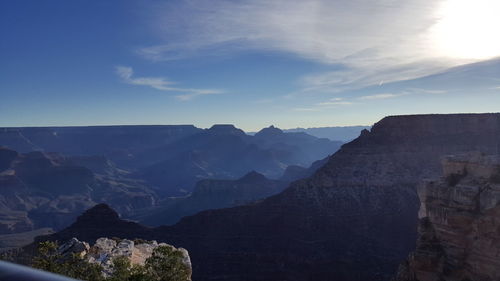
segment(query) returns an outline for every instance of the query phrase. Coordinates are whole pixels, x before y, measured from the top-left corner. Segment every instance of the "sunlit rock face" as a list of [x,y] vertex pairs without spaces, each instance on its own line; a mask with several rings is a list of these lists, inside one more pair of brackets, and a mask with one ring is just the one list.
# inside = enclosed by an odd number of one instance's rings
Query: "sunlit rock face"
[[500,155],[488,156],[478,153],[444,158],[443,164],[443,177],[436,181],[430,181],[425,184],[421,197],[424,218],[420,220],[417,248],[401,266],[396,281],[451,281],[474,280],[489,281],[500,280]]

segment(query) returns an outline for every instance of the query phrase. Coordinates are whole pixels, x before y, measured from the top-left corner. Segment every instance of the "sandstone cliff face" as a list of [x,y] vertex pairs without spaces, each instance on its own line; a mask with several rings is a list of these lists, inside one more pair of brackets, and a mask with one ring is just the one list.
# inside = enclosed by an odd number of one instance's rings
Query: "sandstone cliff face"
[[443,162],[443,176],[440,180],[427,182],[420,193],[422,204],[420,213],[424,216],[420,221],[417,248],[402,265],[395,280],[402,281],[460,281],[464,280],[485,281],[500,280],[500,156],[487,156],[476,154],[448,157]]

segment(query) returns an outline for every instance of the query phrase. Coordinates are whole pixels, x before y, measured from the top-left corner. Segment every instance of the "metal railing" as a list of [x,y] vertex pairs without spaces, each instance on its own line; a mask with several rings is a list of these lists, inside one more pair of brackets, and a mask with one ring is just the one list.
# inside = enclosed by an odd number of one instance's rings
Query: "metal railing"
[[0,261],[0,281],[78,281],[78,280],[47,272],[29,267],[3,261]]

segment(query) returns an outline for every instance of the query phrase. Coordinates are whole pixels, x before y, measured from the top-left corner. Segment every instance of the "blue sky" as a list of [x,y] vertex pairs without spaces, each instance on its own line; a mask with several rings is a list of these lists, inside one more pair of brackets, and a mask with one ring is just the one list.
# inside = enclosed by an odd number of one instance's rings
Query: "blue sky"
[[193,124],[200,127],[208,127],[215,123],[232,123],[241,128],[252,131],[273,124],[283,128],[352,125],[370,125],[386,115],[425,113],[477,112],[497,112],[500,108],[500,43],[496,30],[500,24],[500,4],[494,0],[467,1],[463,0],[378,0],[265,0],[240,1],[232,0],[146,0],[142,1],[120,0],[108,1],[58,0],[0,1],[0,126],[87,125],[126,124]]

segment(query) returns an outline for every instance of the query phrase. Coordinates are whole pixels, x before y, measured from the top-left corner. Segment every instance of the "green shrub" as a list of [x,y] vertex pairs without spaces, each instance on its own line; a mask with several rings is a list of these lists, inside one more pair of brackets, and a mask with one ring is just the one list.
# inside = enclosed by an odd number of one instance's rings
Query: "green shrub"
[[105,278],[102,273],[103,268],[100,265],[88,262],[83,258],[76,254],[65,256],[58,254],[57,250],[58,246],[57,242],[46,241],[39,244],[37,254],[33,260],[32,266],[39,269],[63,275],[82,280],[93,281],[185,281],[190,280],[191,268],[183,263],[183,257],[182,253],[169,246],[160,246],[154,249],[152,256],[147,259],[144,266],[138,265],[131,265],[130,260],[126,257],[117,257],[113,259],[113,272],[110,277]]
[[63,256],[57,253],[58,243],[57,242],[47,241],[40,243],[37,250],[37,255],[34,257],[32,267],[55,273],[82,280],[95,281],[99,281],[104,280],[102,273],[102,267],[97,264],[90,263],[75,253],[68,256]]
[[151,274],[152,280],[161,281],[184,281],[188,280],[191,273],[191,269],[182,262],[183,256],[181,252],[177,251],[172,247],[166,246],[160,246],[154,249],[152,256],[147,259],[145,264],[147,271]]

